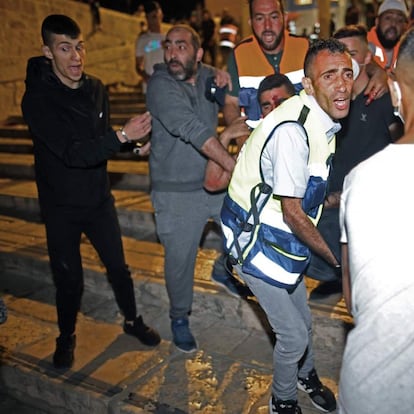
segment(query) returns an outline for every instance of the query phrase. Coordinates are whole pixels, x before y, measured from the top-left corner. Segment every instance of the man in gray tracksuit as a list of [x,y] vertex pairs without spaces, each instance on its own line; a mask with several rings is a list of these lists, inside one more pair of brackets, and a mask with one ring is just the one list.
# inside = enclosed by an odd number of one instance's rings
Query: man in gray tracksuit
[[[223,199],[223,193],[213,194],[206,191],[203,186],[206,163],[211,158],[227,171],[233,170],[234,160],[218,140],[216,134],[219,106],[205,96],[206,81],[215,75],[215,69],[200,62],[203,54],[198,35],[191,27],[184,25],[176,25],[167,33],[164,54],[165,63],[157,65],[148,85],[147,96],[147,106],[153,118],[150,161],[150,172],[153,202],[158,236],[165,249],[165,279],[170,302],[170,316],[174,343],[182,352],[191,352],[197,349],[197,344],[190,330],[188,319],[192,306],[194,269],[199,243],[206,223],[211,217],[219,223],[219,214]],[[222,259],[216,262],[213,272],[213,280],[222,284],[229,290],[236,291],[233,279],[225,270]]]

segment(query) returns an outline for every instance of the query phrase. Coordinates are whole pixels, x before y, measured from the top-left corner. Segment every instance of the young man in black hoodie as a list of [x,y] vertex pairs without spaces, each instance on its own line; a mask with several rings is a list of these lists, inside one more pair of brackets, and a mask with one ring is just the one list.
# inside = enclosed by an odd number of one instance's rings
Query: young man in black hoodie
[[120,131],[114,131],[109,124],[109,106],[107,94],[101,81],[83,73],[85,48],[80,29],[76,22],[64,15],[49,15],[42,23],[43,56],[28,59],[26,89],[22,103],[22,112],[32,134],[34,149],[36,180],[41,210],[46,229],[49,258],[56,290],[56,300],[58,323],[60,335],[57,339],[53,361],[55,368],[66,369],[73,365],[76,340],[75,327],[83,290],[83,274],[80,251],[80,243],[82,232],[88,237],[106,268],[117,303],[125,318],[123,332],[136,337],[147,346],[155,346],[161,341],[158,333],[146,325],[137,313],[132,279],[125,261],[120,229],[107,174],[107,159],[125,144],[145,137],[151,131],[151,117],[149,113],[137,116],[129,120]]

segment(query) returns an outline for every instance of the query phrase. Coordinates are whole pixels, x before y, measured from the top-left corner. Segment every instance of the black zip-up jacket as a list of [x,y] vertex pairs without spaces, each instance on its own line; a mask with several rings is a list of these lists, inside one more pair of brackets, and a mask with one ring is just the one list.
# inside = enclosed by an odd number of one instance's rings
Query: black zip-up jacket
[[57,207],[82,207],[95,208],[111,196],[107,168],[107,159],[122,146],[115,133],[109,125],[109,104],[107,94],[102,82],[95,78],[84,74],[79,88],[71,89],[64,85],[53,72],[50,61],[44,57],[35,57],[28,60],[26,82],[26,89],[22,102],[22,111],[31,133],[34,145],[35,171],[41,209]]

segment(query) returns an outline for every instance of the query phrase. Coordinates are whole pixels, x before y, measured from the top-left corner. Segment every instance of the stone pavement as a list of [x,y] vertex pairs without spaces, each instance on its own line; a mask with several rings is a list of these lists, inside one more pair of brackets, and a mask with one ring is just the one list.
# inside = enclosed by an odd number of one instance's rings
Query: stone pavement
[[[2,268],[1,291],[10,311],[8,321],[0,327],[1,387],[18,400],[51,413],[229,413],[266,413],[272,369],[272,347],[267,326],[262,313],[253,300],[233,298],[209,281],[212,264],[217,254],[214,250],[202,249],[197,264],[194,308],[190,323],[199,343],[199,350],[193,354],[184,354],[178,351],[171,342],[168,314],[168,303],[162,279],[162,250],[158,244],[125,238],[126,254],[134,275],[136,294],[140,310],[147,323],[158,329],[163,339],[158,348],[148,348],[122,332],[122,320],[94,251],[85,239],[82,247],[85,269],[85,291],[77,329],[78,341],[74,368],[66,372],[57,372],[50,363],[57,333],[54,300],[54,290],[50,282],[43,227],[39,225],[8,217],[1,217],[0,264]],[[348,320],[342,301],[335,305],[313,302],[311,304],[314,320],[314,337],[316,362],[320,378],[336,391],[341,359]],[[304,414],[316,413],[307,396],[299,392]],[[317,284],[309,280],[309,290]]]
[[[199,344],[199,350],[192,354],[182,354],[172,345],[168,314],[168,304],[163,277],[163,250],[156,238],[149,193],[148,162],[130,154],[119,154],[109,162],[109,171],[122,231],[126,256],[133,275],[138,306],[146,322],[160,332],[162,343],[157,348],[148,348],[122,332],[122,321],[100,261],[87,239],[83,239],[81,248],[85,275],[85,289],[77,329],[77,344],[74,368],[65,372],[56,371],[51,364],[57,333],[54,294],[48,262],[44,228],[41,224],[34,181],[32,148],[26,125],[17,124],[0,128],[0,295],[4,298],[9,310],[9,319],[0,328],[0,412],[18,414],[116,413],[125,414],[151,413],[162,414],[263,414],[268,412],[269,389],[272,373],[272,335],[261,310],[252,297],[248,300],[232,297],[211,282],[210,275],[213,263],[218,254],[216,247],[220,241],[214,232],[208,231],[199,252],[196,265],[194,302],[191,325]],[[345,337],[351,321],[339,296],[326,301],[310,301],[314,322],[314,345],[317,369],[322,380],[336,392]],[[132,111],[144,110],[136,93],[113,93],[111,99],[118,107],[113,119],[120,122]],[[317,414],[307,395],[300,392],[299,398],[304,414]],[[309,293],[318,284],[314,281],[307,280]]]

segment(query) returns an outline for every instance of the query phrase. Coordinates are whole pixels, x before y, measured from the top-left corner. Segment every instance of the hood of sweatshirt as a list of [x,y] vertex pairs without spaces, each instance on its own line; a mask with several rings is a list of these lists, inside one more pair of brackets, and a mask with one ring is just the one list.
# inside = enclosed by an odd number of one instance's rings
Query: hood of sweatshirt
[[[36,56],[38,57],[33,57],[28,60],[26,72],[26,88],[32,90],[43,90],[46,83],[49,88],[62,88],[71,89],[63,84],[53,71],[51,61],[43,56]],[[85,77],[83,73],[81,83]]]

